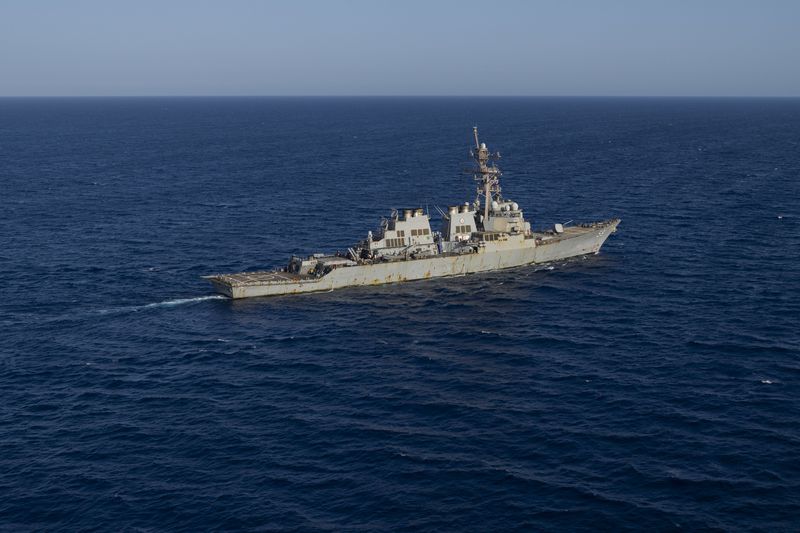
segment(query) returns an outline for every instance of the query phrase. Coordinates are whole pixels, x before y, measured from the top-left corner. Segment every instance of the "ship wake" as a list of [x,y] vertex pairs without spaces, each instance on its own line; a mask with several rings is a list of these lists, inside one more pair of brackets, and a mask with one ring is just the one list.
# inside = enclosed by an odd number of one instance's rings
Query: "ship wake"
[[98,314],[107,314],[129,312],[136,312],[151,309],[178,306],[212,300],[222,300],[227,298],[222,295],[208,295],[199,297],[175,299],[161,301],[142,305],[118,307],[98,310]]

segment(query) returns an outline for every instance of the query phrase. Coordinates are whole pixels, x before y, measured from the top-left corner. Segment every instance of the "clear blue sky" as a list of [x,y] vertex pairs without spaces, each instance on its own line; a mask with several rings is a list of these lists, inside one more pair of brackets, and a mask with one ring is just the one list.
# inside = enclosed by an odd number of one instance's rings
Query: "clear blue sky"
[[282,1],[126,0],[0,0],[0,96],[31,95],[597,95],[800,96],[800,0],[595,0],[487,0],[482,2],[439,0],[286,0]]

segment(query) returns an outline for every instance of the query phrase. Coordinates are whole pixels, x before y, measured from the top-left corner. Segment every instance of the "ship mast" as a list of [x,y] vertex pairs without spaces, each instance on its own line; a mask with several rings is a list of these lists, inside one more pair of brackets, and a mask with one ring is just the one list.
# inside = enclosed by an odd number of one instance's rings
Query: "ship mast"
[[476,125],[473,129],[475,144],[475,150],[470,152],[471,157],[474,159],[477,166],[473,175],[476,182],[478,182],[476,204],[480,204],[481,195],[484,199],[483,208],[483,221],[488,220],[490,206],[494,194],[499,200],[501,189],[499,183],[499,179],[501,175],[500,169],[495,166],[494,162],[489,164],[490,160],[494,161],[500,158],[500,153],[490,153],[485,143],[480,143],[478,136],[478,129]]

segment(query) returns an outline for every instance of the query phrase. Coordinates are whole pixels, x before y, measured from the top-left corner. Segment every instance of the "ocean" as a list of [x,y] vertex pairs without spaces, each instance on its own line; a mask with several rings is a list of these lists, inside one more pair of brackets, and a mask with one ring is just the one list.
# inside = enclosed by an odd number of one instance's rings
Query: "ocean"
[[[800,518],[800,99],[514,98],[0,98],[0,398],[0,529],[7,530],[165,531],[242,530],[394,531],[798,530]],[[598,255],[553,264],[471,276],[286,297],[232,301],[214,294],[202,275],[284,266],[292,253],[342,250],[365,236],[392,207],[440,207],[475,199],[473,178],[463,173],[475,124],[488,146],[501,152],[503,194],[519,203],[535,227],[619,217],[623,222]]]

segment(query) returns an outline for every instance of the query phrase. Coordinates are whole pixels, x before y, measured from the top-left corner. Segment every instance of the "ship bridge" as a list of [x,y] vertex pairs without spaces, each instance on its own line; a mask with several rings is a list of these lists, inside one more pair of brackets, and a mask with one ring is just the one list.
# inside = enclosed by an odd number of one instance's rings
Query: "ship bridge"
[[485,231],[493,232],[497,232],[530,234],[531,229],[529,223],[525,221],[523,213],[519,208],[518,204],[509,200],[493,200],[490,205],[488,216],[484,221],[483,226]]

